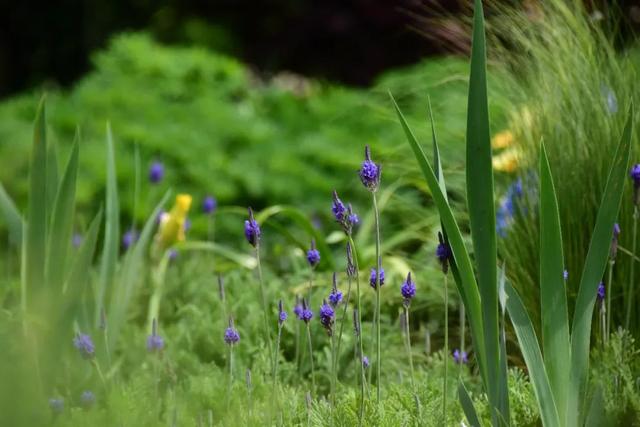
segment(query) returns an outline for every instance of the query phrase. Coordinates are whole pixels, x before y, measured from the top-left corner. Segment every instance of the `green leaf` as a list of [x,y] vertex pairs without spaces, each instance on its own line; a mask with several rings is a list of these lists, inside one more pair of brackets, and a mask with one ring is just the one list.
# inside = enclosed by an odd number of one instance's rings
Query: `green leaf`
[[390,95],[395,109],[408,141],[420,166],[437,208],[453,254],[455,270],[452,268],[457,287],[469,316],[469,320],[474,346],[482,375],[485,380],[486,376],[484,358],[484,343],[483,328],[480,299],[472,265],[461,234],[449,205],[442,191],[439,183],[423,150],[413,134],[392,95]]
[[106,200],[105,229],[99,282],[96,294],[94,320],[96,327],[99,323],[101,310],[106,308],[104,305],[107,289],[111,287],[115,273],[117,263],[119,243],[119,207],[116,170],[114,149],[111,128],[109,123],[106,124],[106,161],[107,167]]
[[429,116],[432,132],[432,140],[434,160],[434,173],[440,186],[441,191],[444,197],[448,202],[447,194],[446,185],[443,171],[441,163],[439,148],[438,146],[436,132],[433,116],[433,114],[430,97],[428,97],[428,108]]
[[18,247],[22,245],[23,220],[21,215],[12,199],[5,190],[4,186],[0,182],[0,211],[4,217],[6,222],[9,234],[10,242]]
[[79,135],[76,135],[68,162],[53,206],[48,243],[48,250],[46,264],[46,276],[48,284],[57,296],[61,292],[64,279],[65,270],[68,264],[67,255],[70,247],[73,228],[75,205],[76,183],[78,167],[79,145]]
[[628,111],[625,127],[614,157],[602,198],[580,282],[572,325],[571,346],[571,388],[569,392],[568,415],[569,425],[576,425],[579,421],[572,415],[582,413],[580,409],[583,402],[588,375],[589,351],[592,316],[596,298],[597,288],[604,274],[608,258],[613,226],[618,215],[629,164],[633,123],[633,104]]
[[458,392],[459,400],[470,427],[481,427],[482,425],[477,414],[477,412],[473,404],[473,402],[463,382],[459,381]]
[[195,242],[185,242],[180,244],[177,248],[181,251],[205,251],[212,252],[225,258],[233,262],[242,267],[249,269],[253,269],[257,267],[257,261],[255,257],[247,255],[246,253],[237,251],[213,242],[193,241]]
[[586,418],[585,427],[599,427],[611,425],[611,421],[606,416],[605,405],[602,388],[601,386],[596,387],[596,388],[592,398],[588,413]]
[[498,402],[499,366],[500,359],[499,344],[497,281],[497,254],[494,195],[487,92],[485,37],[482,1],[475,0],[467,118],[466,171],[466,181],[469,222],[473,244],[478,286],[482,303],[483,327],[485,346],[485,359],[487,366],[487,389],[489,400],[494,407],[500,409],[504,407],[503,402]]
[[32,150],[30,162],[30,177],[26,231],[23,295],[23,306],[27,309],[28,298],[39,297],[47,300],[46,295],[40,295],[37,291],[45,285],[45,277],[44,272],[46,247],[47,217],[47,148],[44,97],[40,102],[35,119]]
[[50,221],[50,216],[53,214],[54,206],[58,191],[59,180],[58,165],[58,154],[56,144],[53,142],[48,143],[47,158],[47,217]]
[[508,369],[506,345],[506,323],[505,318],[506,302],[507,298],[505,289],[506,283],[506,277],[504,265],[500,270],[499,287],[499,300],[501,309],[500,326],[499,347],[500,353],[499,378],[500,382],[498,388],[499,395],[497,400],[503,405],[498,408],[501,419],[505,425],[510,425],[511,423],[508,395],[509,388],[508,383]]
[[525,307],[517,293],[510,283],[505,282],[505,290],[507,294],[507,309],[516,333],[522,354],[524,358],[534,390],[542,421],[542,424],[546,427],[561,426],[554,398],[547,375],[542,357],[534,329]]
[[540,297],[542,328],[542,339],[544,355],[544,361],[560,419],[564,421],[567,417],[566,408],[569,387],[570,357],[570,345],[566,291],[563,276],[564,267],[561,228],[556,194],[545,146],[541,142],[540,157],[540,190],[539,194],[540,212]]

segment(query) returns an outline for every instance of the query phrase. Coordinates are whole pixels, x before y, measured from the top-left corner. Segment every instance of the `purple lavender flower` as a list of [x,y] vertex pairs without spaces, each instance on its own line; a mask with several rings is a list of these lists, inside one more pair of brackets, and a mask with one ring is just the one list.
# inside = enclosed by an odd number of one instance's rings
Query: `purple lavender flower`
[[151,334],[147,338],[147,350],[150,352],[161,352],[164,348],[164,339],[157,334],[157,320],[154,318],[152,322],[152,329]]
[[178,257],[179,252],[175,249],[173,248],[168,251],[168,260],[171,262],[175,261]]
[[304,298],[302,301],[302,310],[300,311],[299,318],[301,320],[308,324],[308,323],[313,317],[313,311],[308,308],[308,304]]
[[57,415],[61,414],[64,410],[64,399],[60,398],[50,398],[49,401],[49,406],[54,414]]
[[565,269],[563,272],[563,278],[566,282],[568,279],[569,275],[568,270]]
[[158,183],[163,179],[164,175],[164,165],[160,162],[157,161],[151,164],[149,171],[149,180],[152,184],[156,184]]
[[640,164],[635,164],[630,170],[630,177],[634,184],[634,202],[636,206],[640,204]]
[[83,241],[83,236],[79,233],[74,233],[72,237],[72,246],[75,248],[79,248],[81,245]]
[[135,229],[131,229],[127,231],[123,234],[122,241],[122,246],[125,250],[127,249],[138,240],[138,234],[136,230]]
[[85,391],[81,393],[80,399],[81,405],[86,409],[90,409],[95,403],[96,399],[95,394],[91,391]]
[[203,201],[202,205],[202,209],[205,214],[210,214],[214,212],[216,210],[217,206],[217,201],[214,197],[210,196],[206,196]]
[[74,345],[80,354],[84,359],[92,359],[95,355],[95,347],[90,336],[82,333],[77,333],[73,341]]
[[229,325],[227,329],[225,330],[224,339],[225,343],[229,345],[234,345],[240,340],[240,336],[238,332],[234,327],[233,320],[231,317],[229,320]]
[[354,212],[351,204],[349,202],[347,212],[347,221],[350,228],[351,231],[355,226],[359,224],[359,219],[358,215]]
[[[378,280],[377,270],[374,268],[371,269],[370,278],[370,286],[375,289],[376,289]],[[385,281],[385,273],[384,268],[380,268],[380,275],[379,280],[380,286],[383,286]]]
[[359,172],[359,176],[363,184],[368,190],[373,192],[377,190],[380,181],[381,169],[380,165],[376,164],[371,160],[370,149],[368,145],[365,148],[365,159],[362,164],[361,168]]
[[401,287],[401,293],[404,299],[403,303],[407,308],[410,303],[412,298],[416,295],[416,286],[411,277],[411,273],[409,272],[405,281]]
[[441,265],[442,270],[445,275],[448,271],[449,261],[451,257],[451,251],[450,247],[446,241],[445,243],[442,233],[438,232],[439,243],[436,249],[436,256]]
[[254,218],[253,212],[250,206],[248,209],[249,219],[245,221],[244,226],[244,230],[245,236],[247,240],[251,245],[255,247],[259,244],[261,233],[260,227]]
[[468,356],[466,352],[464,351],[461,352],[459,349],[455,349],[453,353],[453,358],[455,363],[458,364],[464,364],[468,363]]
[[317,249],[316,246],[315,239],[312,239],[310,248],[307,252],[307,260],[309,264],[312,268],[314,268],[319,264],[320,260],[320,253]]
[[329,336],[331,336],[333,331],[332,330],[334,319],[335,313],[333,308],[324,300],[322,305],[319,311],[319,315],[320,321],[322,325],[326,330]]
[[620,227],[618,223],[615,223],[613,227],[613,232],[611,245],[610,250],[610,256],[611,260],[615,260],[616,256],[617,256],[617,252],[619,240],[619,235],[621,231]]
[[367,356],[363,356],[362,359],[362,363],[364,368],[366,369],[368,368],[370,364],[369,360]]
[[284,310],[282,300],[279,300],[279,304],[278,305],[279,311],[278,322],[281,327],[287,319],[289,317],[288,316],[287,312]]
[[344,222],[345,212],[346,212],[346,208],[342,201],[339,198],[336,191],[334,189],[333,193],[333,197],[332,212],[336,221],[341,224]]
[[605,286],[604,282],[600,282],[600,283],[597,290],[597,297],[598,301],[603,302],[605,297]]
[[329,303],[332,307],[335,307],[342,301],[343,295],[337,288],[337,276],[335,272],[333,274],[333,279],[332,290],[328,297]]

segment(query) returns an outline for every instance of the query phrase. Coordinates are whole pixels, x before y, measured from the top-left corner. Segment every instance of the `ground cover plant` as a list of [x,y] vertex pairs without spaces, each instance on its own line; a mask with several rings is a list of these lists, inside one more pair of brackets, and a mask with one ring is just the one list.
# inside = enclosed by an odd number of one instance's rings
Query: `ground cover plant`
[[[595,221],[588,234],[582,270],[567,271],[567,258],[578,256],[564,245],[557,171],[546,142],[539,140],[530,157],[537,165],[521,186],[535,185],[526,216],[540,249],[534,263],[539,272],[539,304],[525,304],[523,285],[512,272],[521,268],[518,260],[503,255],[500,204],[496,212],[491,136],[483,4],[475,2],[467,107],[465,180],[445,164],[452,153],[442,150],[436,111],[424,97],[428,131],[415,134],[393,95],[385,108],[399,120],[384,122],[404,133],[421,177],[414,190],[427,195],[437,211],[428,213],[419,227],[404,230],[405,234],[425,233],[430,241],[418,254],[402,256],[412,238],[397,237],[403,229],[387,219],[391,198],[399,193],[395,179],[412,159],[397,149],[398,162],[381,162],[377,144],[363,142],[346,183],[320,194],[332,231],[316,226],[304,208],[278,205],[261,208],[218,207],[215,200],[159,187],[171,167],[162,162],[152,162],[145,180],[139,149],[133,149],[131,218],[122,214],[123,196],[118,176],[122,161],[112,123],[103,127],[101,167],[105,172],[104,202],[77,235],[77,203],[84,135],[76,133],[64,167],[58,170],[58,153],[50,139],[45,99],[36,110],[30,154],[26,211],[0,186],[0,202],[8,237],[15,251],[8,250],[6,286],[2,290],[0,370],[5,380],[0,390],[1,423],[8,425],[518,425],[633,425],[638,422],[637,353],[631,333],[611,326],[604,275],[622,247],[616,222],[627,187],[639,192],[639,167],[631,164],[635,116],[632,99],[625,100],[624,125],[616,134],[615,148],[602,160],[605,177],[593,206]],[[190,220],[201,221],[201,233],[189,234]],[[216,232],[221,219],[230,224],[224,233]],[[577,282],[575,299],[566,276]]]

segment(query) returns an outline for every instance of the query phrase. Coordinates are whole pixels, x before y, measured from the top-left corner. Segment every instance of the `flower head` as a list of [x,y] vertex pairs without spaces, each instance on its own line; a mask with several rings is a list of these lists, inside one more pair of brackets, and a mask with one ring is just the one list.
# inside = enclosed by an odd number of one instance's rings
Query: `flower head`
[[563,278],[566,282],[568,279],[569,275],[568,270],[565,269],[563,272]]
[[604,282],[600,282],[600,283],[597,290],[597,297],[598,301],[602,302],[604,300],[605,296],[605,286]]
[[631,167],[630,172],[630,177],[633,181],[636,187],[640,186],[640,164],[635,164]]
[[286,311],[284,310],[282,300],[279,300],[278,308],[279,308],[278,322],[280,326],[287,320],[288,315]]
[[92,359],[95,355],[95,347],[90,336],[82,333],[77,333],[77,334],[73,341],[74,345],[80,354],[84,359]]
[[336,221],[341,224],[343,223],[346,210],[345,206],[338,196],[336,191],[334,189],[333,194],[332,212]]
[[151,334],[147,338],[147,350],[150,352],[161,352],[164,348],[164,339],[157,334],[157,320],[154,318],[152,322],[152,329]]
[[229,325],[227,329],[225,330],[224,339],[225,343],[229,345],[234,345],[240,340],[240,336],[238,332],[234,327],[233,320],[231,317],[229,320]]
[[82,392],[80,399],[81,405],[86,409],[88,409],[92,407],[95,403],[96,399],[95,394],[91,391],[85,390],[87,391]]
[[298,319],[302,320],[303,305],[302,304],[299,296],[296,296],[296,303],[292,311]]
[[122,241],[122,246],[125,250],[127,249],[138,240],[138,234],[136,230],[134,229],[130,229],[123,234]]
[[308,305],[305,299],[302,299],[302,308],[299,315],[299,319],[307,323],[313,318],[313,311],[309,309]]
[[381,266],[379,278],[378,277],[377,270],[374,268],[371,269],[370,278],[370,286],[375,289],[377,288],[377,284],[379,280],[380,286],[383,286],[385,281],[385,272],[383,268]]
[[613,227],[613,232],[611,245],[610,250],[610,256],[611,260],[615,260],[617,253],[619,239],[619,235],[621,231],[620,227],[618,223],[615,223]]
[[464,351],[461,352],[459,349],[455,349],[453,353],[453,358],[456,364],[464,364],[468,363],[468,356],[466,352]]
[[439,243],[436,249],[436,257],[440,263],[443,272],[445,275],[448,271],[449,261],[452,255],[450,246],[444,239],[442,233],[438,232]]
[[332,328],[333,326],[335,313],[333,308],[324,300],[319,312],[319,316],[322,326],[326,329],[329,336],[333,335],[332,334]]
[[316,246],[315,239],[312,239],[310,248],[307,252],[307,260],[309,264],[312,268],[314,268],[319,264],[320,260],[320,253],[317,249]]
[[408,307],[412,298],[416,295],[416,286],[411,277],[411,273],[409,272],[405,281],[401,287],[401,293],[404,299],[404,305]]
[[343,295],[337,288],[337,276],[335,272],[334,271],[333,276],[332,290],[328,297],[329,303],[332,307],[335,307],[342,301]]
[[380,181],[381,169],[380,165],[376,164],[371,160],[370,149],[368,145],[365,148],[365,159],[362,164],[359,172],[359,176],[363,184],[368,190],[373,192],[377,190]]
[[245,236],[247,240],[252,246],[256,247],[260,240],[261,232],[260,227],[254,217],[252,209],[249,207],[248,209],[249,219],[245,221],[244,226],[244,230]]
[[152,163],[149,169],[149,180],[152,184],[156,184],[158,183],[163,179],[164,175],[164,165],[160,162],[157,161]]
[[64,400],[61,398],[50,398],[49,401],[49,406],[51,409],[53,413],[57,415],[62,413],[64,410]]
[[214,197],[210,196],[206,196],[203,201],[202,205],[202,209],[205,214],[210,214],[214,212],[217,207],[217,201]]
[[168,260],[171,262],[175,261],[178,257],[179,253],[178,252],[175,248],[173,248],[168,251]]
[[369,360],[367,356],[363,356],[362,359],[362,364],[365,369],[367,369],[368,368],[370,364]]
[[72,245],[75,249],[76,248],[80,247],[83,241],[83,236],[79,233],[74,233],[72,237]]
[[158,229],[155,240],[163,248],[171,247],[174,243],[186,240],[186,232],[190,228],[190,223],[187,217],[189,211],[192,203],[192,196],[188,194],[183,193],[176,196],[174,205],[170,211],[160,214],[158,224]]
[[347,211],[347,215],[346,220],[349,226],[349,229],[351,230],[356,227],[355,226],[359,224],[359,220],[360,221],[358,216],[353,210],[351,203],[349,203],[348,206]]

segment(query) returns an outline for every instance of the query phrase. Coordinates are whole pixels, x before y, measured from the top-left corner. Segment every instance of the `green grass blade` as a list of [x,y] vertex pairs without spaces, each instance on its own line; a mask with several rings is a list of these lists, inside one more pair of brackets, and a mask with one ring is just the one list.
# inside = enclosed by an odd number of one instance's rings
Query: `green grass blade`
[[511,425],[510,410],[508,396],[508,369],[506,345],[506,322],[505,318],[506,302],[506,293],[505,289],[506,283],[506,275],[504,266],[500,269],[499,286],[499,299],[501,312],[500,321],[500,325],[499,348],[500,352],[499,379],[500,383],[498,388],[499,394],[498,400],[503,406],[499,408],[501,417],[505,425]]
[[540,152],[540,268],[540,297],[542,328],[542,341],[545,358],[544,362],[556,403],[560,419],[565,423],[570,366],[570,345],[566,291],[563,277],[564,261],[559,212],[554,184],[544,143],[542,142]]
[[541,417],[542,423],[545,427],[561,426],[554,398],[545,368],[540,349],[534,329],[525,307],[517,293],[510,283],[506,282],[505,289],[507,296],[507,309],[516,333],[525,362],[529,371],[529,375],[533,386]]
[[480,296],[482,303],[483,324],[488,380],[488,397],[492,405],[501,410],[504,405],[498,401],[499,367],[499,341],[497,279],[497,253],[493,179],[487,94],[486,67],[486,52],[483,11],[481,0],[475,0],[467,118],[466,183],[469,218],[475,258]]
[[608,258],[613,226],[617,218],[630,159],[633,111],[633,104],[628,113],[624,130],[613,160],[596,219],[595,225],[580,282],[572,325],[571,344],[571,388],[569,394],[568,418],[575,423],[580,422],[572,415],[579,414],[584,396],[588,375],[589,351],[592,316],[596,298],[597,288],[604,274]]
[[430,97],[428,97],[428,110],[432,133],[432,140],[434,161],[434,173],[437,178],[441,190],[446,200],[448,200],[445,180],[441,162],[440,154],[437,139],[435,125],[433,117],[433,112]]
[[119,206],[115,158],[112,134],[110,124],[106,125],[106,157],[107,171],[106,196],[105,230],[100,272],[100,276],[96,295],[94,319],[96,327],[99,323],[100,319],[100,311],[104,308],[105,297],[107,290],[111,286],[115,273],[118,255],[120,226],[119,221]]
[[59,296],[64,280],[65,270],[68,265],[67,255],[70,247],[73,228],[75,205],[76,184],[78,168],[79,144],[79,135],[76,136],[69,159],[53,206],[48,243],[48,250],[46,264],[46,277],[51,289]]
[[605,404],[603,394],[602,387],[598,386],[595,390],[590,404],[585,423],[585,427],[599,427],[611,425],[610,420],[606,416]]
[[392,95],[390,95],[395,109],[408,141],[418,162],[439,212],[442,223],[452,250],[456,270],[453,271],[457,287],[469,316],[469,321],[475,349],[482,376],[486,379],[484,356],[484,340],[480,298],[471,262],[460,231],[446,198],[423,150],[413,134]]
[[25,252],[25,268],[23,296],[23,304],[27,304],[29,298],[34,297],[38,289],[45,286],[44,264],[45,266],[47,219],[47,188],[46,184],[47,174],[47,150],[45,108],[44,98],[42,99],[37,110],[34,128],[32,152],[30,162],[30,181],[29,188]]
[[177,247],[181,251],[203,251],[212,252],[223,257],[244,268],[253,269],[257,267],[257,261],[255,257],[248,255],[244,252],[240,252],[213,242],[195,241],[193,242],[186,242],[182,243]]
[[458,392],[459,400],[470,427],[481,427],[482,425],[477,414],[477,412],[473,404],[473,402],[467,390],[462,381],[459,381]]
[[0,182],[0,211],[5,220],[8,229],[10,242],[15,246],[20,247],[22,243],[23,223],[23,219],[14,202],[5,190],[4,186]]
[[53,214],[55,201],[57,196],[59,183],[58,160],[58,151],[55,143],[49,141],[47,149],[47,215],[49,222],[51,217]]

